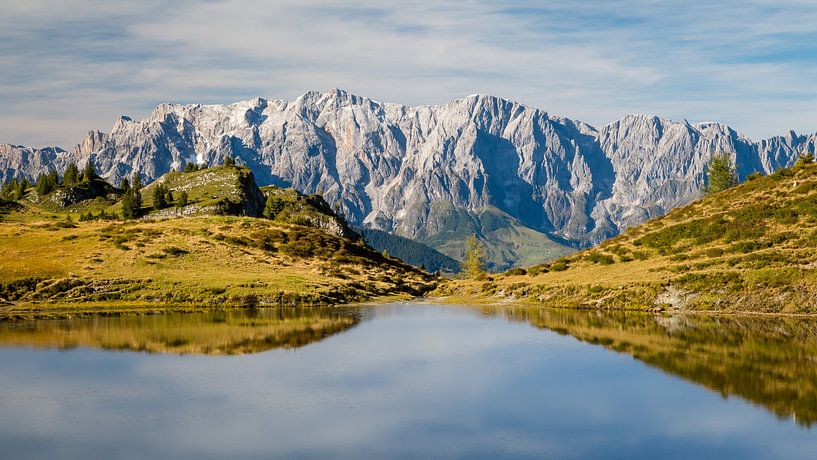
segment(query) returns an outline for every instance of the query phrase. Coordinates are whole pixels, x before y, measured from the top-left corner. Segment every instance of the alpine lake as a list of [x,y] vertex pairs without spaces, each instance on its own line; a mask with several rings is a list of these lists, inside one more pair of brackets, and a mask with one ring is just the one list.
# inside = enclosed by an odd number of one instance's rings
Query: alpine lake
[[322,309],[268,309],[0,323],[0,457],[10,459],[148,458],[152,459],[271,458],[606,458],[784,459],[817,458],[817,320],[803,317],[681,315],[550,309],[516,306],[469,306],[411,302]]

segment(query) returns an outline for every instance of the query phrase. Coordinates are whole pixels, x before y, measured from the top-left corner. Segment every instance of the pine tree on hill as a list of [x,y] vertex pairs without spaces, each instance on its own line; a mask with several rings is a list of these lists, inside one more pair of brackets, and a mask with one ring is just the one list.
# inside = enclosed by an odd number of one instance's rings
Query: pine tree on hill
[[23,195],[20,190],[18,184],[18,187],[14,189],[10,197],[12,201],[17,201],[21,200]]
[[167,203],[165,198],[166,190],[164,186],[158,183],[153,189],[152,194],[152,198],[153,206],[154,210],[159,210],[163,209],[167,207]]
[[83,174],[82,180],[85,182],[91,182],[97,176],[92,162],[89,158],[86,164]]
[[48,188],[48,184],[47,175],[44,173],[40,173],[37,178],[36,183],[36,191],[38,195],[44,196],[49,192]]
[[235,166],[235,160],[229,155],[224,158],[224,163],[223,161],[224,166]]
[[126,191],[130,189],[130,183],[127,178],[123,177],[120,182],[119,187],[121,189],[124,191]]
[[181,191],[179,193],[175,204],[177,208],[181,208],[187,205],[188,203],[188,195],[186,191]]
[[74,162],[70,162],[66,168],[63,174],[63,185],[68,186],[74,185],[79,182],[79,171],[77,166]]
[[55,190],[60,184],[60,181],[59,176],[56,170],[52,169],[48,172],[47,178],[49,185],[51,191]]
[[142,187],[142,184],[140,175],[136,170],[133,174],[132,184],[132,188],[136,191],[140,191]]
[[285,202],[279,197],[274,196],[271,194],[267,197],[265,207],[263,211],[263,216],[269,219],[274,219],[285,207]]
[[48,173],[40,173],[37,180],[36,186],[36,190],[39,195],[44,196],[49,194],[56,189],[59,184],[58,177],[55,171],[52,170]]
[[3,181],[2,188],[0,188],[0,197],[5,198],[7,198],[11,196],[14,190],[13,181],[8,181],[10,182]]
[[142,206],[142,199],[140,191],[141,191],[142,187],[141,177],[138,171],[134,171],[130,189],[133,192],[132,195],[134,214],[137,218],[140,215]]
[[472,279],[478,280],[485,278],[485,254],[483,246],[479,242],[476,237],[476,235],[471,235],[466,242],[466,248],[465,259],[463,263],[463,267],[466,274]]
[[714,154],[708,166],[708,184],[705,189],[705,193],[710,194],[717,193],[732,187],[738,184],[738,180],[736,172],[736,168],[734,164],[727,153],[723,152],[724,153]]
[[133,192],[133,202],[135,214],[137,217],[141,214],[142,206],[142,196],[140,191],[134,188],[130,188]]
[[30,184],[24,176],[17,184],[17,185],[13,192],[13,200],[18,201],[24,197],[27,190]]
[[123,219],[127,220],[131,220],[136,218],[138,213],[137,208],[135,204],[135,193],[131,187],[125,193],[122,200],[122,213]]

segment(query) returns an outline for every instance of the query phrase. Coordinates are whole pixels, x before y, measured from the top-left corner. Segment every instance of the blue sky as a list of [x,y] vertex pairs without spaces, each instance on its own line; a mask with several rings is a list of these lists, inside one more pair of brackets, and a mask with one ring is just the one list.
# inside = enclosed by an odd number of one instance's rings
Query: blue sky
[[39,146],[58,145],[68,149],[81,140],[88,129],[108,131],[121,113],[140,119],[161,102],[224,103],[255,97],[292,99],[306,91],[339,87],[377,100],[410,104],[439,104],[474,93],[490,93],[599,126],[631,113],[646,113],[674,119],[725,122],[756,139],[784,133],[791,129],[803,134],[817,131],[817,0],[673,1],[643,0],[560,2],[458,0],[376,1],[284,0],[262,3],[244,0],[118,2],[114,0],[0,1],[0,142]]

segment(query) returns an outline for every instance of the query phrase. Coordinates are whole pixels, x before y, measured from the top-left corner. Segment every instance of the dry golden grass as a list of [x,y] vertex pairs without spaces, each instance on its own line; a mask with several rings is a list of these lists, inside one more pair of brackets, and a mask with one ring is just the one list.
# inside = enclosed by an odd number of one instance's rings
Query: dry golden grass
[[517,300],[560,307],[718,311],[747,311],[817,314],[817,166],[809,165],[779,172],[705,198],[628,231],[593,248],[550,263],[529,268],[523,273],[512,271],[485,281],[459,280],[438,288],[435,294],[490,301]]
[[272,305],[323,305],[365,300],[378,296],[419,294],[433,282],[427,274],[382,255],[356,242],[326,234],[316,229],[277,223],[263,219],[219,216],[121,222],[75,222],[67,225],[63,219],[42,215],[39,220],[30,214],[10,215],[0,225],[0,295],[13,303],[0,311],[5,316],[76,303],[123,305],[180,305],[237,306]]

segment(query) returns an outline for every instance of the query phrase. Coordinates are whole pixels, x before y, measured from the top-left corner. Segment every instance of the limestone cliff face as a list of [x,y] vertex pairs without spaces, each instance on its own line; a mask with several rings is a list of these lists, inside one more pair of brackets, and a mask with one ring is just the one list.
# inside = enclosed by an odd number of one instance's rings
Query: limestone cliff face
[[17,176],[25,176],[32,180],[41,172],[47,172],[51,167],[61,172],[74,155],[59,148],[51,147],[41,149],[7,144],[0,144],[0,180],[8,181]]
[[706,166],[713,152],[727,151],[737,160],[741,178],[754,171],[767,173],[792,164],[803,150],[814,150],[817,136],[784,135],[756,143],[723,124],[711,123],[692,124],[639,115],[629,116],[598,129],[577,121],[552,116],[541,110],[492,96],[474,95],[439,106],[412,107],[378,102],[333,89],[325,93],[309,92],[293,101],[252,100],[226,105],[161,105],[140,122],[122,116],[108,135],[93,131],[71,154],[54,149],[39,151],[6,146],[0,152],[0,173],[8,177],[17,172],[31,176],[51,164],[60,169],[70,156],[82,164],[90,158],[102,176],[115,181],[138,170],[147,182],[190,161],[218,165],[228,154],[251,168],[259,183],[292,187],[306,194],[321,193],[332,206],[338,205],[352,224],[372,227],[423,240],[445,232],[452,212],[473,217],[487,209],[533,229],[581,244],[594,243],[696,198],[704,182]]

